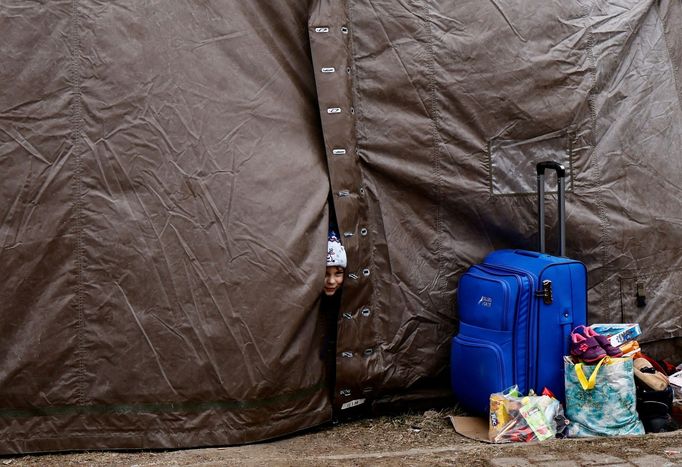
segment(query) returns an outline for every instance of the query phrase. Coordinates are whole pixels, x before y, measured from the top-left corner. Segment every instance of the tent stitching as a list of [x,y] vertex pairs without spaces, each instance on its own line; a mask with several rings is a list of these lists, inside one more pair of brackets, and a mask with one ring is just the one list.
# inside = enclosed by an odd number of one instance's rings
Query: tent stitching
[[669,42],[669,35],[666,29],[666,25],[661,16],[660,11],[660,3],[656,3],[656,10],[655,8],[658,17],[662,24],[663,36],[666,52],[667,53],[670,65],[672,78],[675,89],[676,90],[678,107],[682,112],[682,89],[681,89],[678,81],[676,72],[671,53],[672,46]]
[[70,71],[72,100],[71,105],[71,142],[74,153],[75,167],[72,190],[74,198],[74,206],[75,254],[76,274],[75,297],[77,317],[76,355],[78,379],[77,388],[78,401],[82,404],[85,400],[84,304],[83,278],[84,260],[83,229],[83,219],[82,152],[81,154],[83,129],[81,81],[79,64],[81,57],[80,27],[79,4],[78,0],[71,0],[71,26],[70,30],[71,56]]
[[81,415],[94,414],[159,413],[200,412],[211,410],[240,409],[253,409],[273,405],[278,403],[302,400],[311,396],[322,389],[326,389],[326,383],[324,379],[315,384],[300,390],[255,400],[212,401],[192,402],[139,403],[119,404],[68,405],[44,407],[33,407],[21,409],[0,409],[0,418],[19,418],[49,416],[68,414],[77,414]]
[[431,101],[429,116],[431,120],[433,144],[431,154],[435,180],[435,210],[436,224],[435,228],[436,232],[435,241],[436,255],[438,266],[437,276],[436,280],[441,279],[442,284],[436,285],[436,289],[443,291],[447,288],[447,282],[443,273],[444,267],[444,257],[442,251],[443,222],[442,217],[442,187],[443,179],[440,162],[441,148],[443,144],[443,140],[441,136],[441,129],[438,117],[438,113],[437,84],[435,74],[435,64],[434,41],[431,16],[431,12],[427,2],[423,2],[426,24],[428,33],[426,50],[429,58],[428,63],[428,78],[429,94]]

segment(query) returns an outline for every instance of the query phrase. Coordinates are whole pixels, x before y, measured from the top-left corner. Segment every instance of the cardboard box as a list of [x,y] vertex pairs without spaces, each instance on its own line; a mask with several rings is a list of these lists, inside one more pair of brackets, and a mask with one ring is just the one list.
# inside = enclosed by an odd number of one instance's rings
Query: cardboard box
[[599,323],[590,325],[590,327],[597,333],[609,337],[612,346],[619,346],[626,342],[634,340],[642,333],[638,323]]

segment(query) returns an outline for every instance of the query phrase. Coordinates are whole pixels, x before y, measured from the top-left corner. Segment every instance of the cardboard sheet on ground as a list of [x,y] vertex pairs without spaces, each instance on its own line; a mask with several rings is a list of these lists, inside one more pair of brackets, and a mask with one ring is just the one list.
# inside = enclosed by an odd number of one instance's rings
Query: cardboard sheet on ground
[[467,438],[482,442],[491,443],[488,438],[488,420],[484,417],[462,416],[451,416],[448,417],[457,433]]

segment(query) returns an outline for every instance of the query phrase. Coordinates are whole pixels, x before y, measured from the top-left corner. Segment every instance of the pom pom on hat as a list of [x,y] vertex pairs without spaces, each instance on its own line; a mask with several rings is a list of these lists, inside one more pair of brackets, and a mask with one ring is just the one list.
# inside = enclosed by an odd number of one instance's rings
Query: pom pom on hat
[[345,250],[340,241],[336,233],[330,229],[328,239],[328,245],[326,261],[326,266],[336,266],[346,268],[347,264],[347,259]]

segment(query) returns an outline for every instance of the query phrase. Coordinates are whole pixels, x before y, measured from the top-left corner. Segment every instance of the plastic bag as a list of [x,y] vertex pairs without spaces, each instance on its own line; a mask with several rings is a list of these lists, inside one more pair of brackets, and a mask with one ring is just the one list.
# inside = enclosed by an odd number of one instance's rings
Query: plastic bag
[[495,393],[490,396],[489,440],[496,443],[540,441],[553,438],[563,433],[568,422],[564,416],[563,408],[557,399],[547,394],[538,396],[531,392],[527,397],[519,394],[517,386],[513,386],[500,393]]
[[636,394],[632,358],[604,358],[595,366],[589,366],[582,363],[575,363],[571,358],[565,357],[566,414],[570,421],[569,437],[611,436],[644,434],[644,429],[636,410]]

